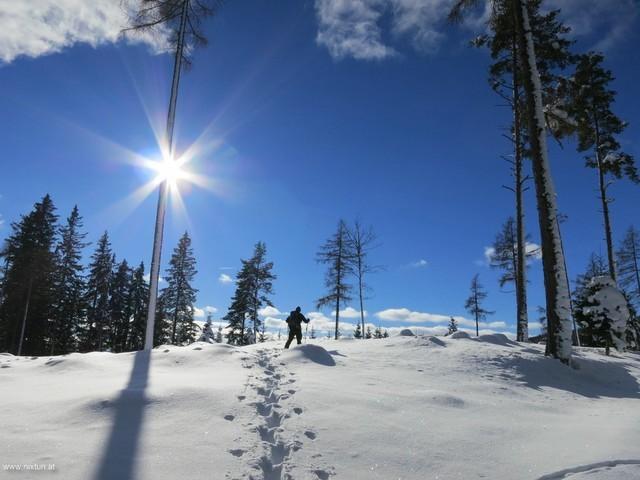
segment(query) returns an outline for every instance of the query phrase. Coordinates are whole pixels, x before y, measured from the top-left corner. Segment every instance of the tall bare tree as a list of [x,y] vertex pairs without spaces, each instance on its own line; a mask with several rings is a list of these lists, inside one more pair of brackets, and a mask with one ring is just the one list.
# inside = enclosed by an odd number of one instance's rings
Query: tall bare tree
[[[174,129],[179,83],[182,66],[190,67],[191,63],[190,54],[195,47],[207,44],[207,40],[201,29],[201,23],[204,18],[214,15],[222,4],[221,0],[141,0],[140,7],[131,19],[131,25],[123,31],[144,32],[164,30],[169,32],[169,43],[174,51],[174,67],[164,143],[168,161],[174,161],[173,133]],[[164,224],[168,191],[168,180],[164,179],[160,186],[156,217],[150,277],[149,300],[145,344],[145,350],[153,349],[153,339]]]
[[357,219],[352,229],[348,230],[347,234],[351,247],[352,253],[353,271],[357,281],[360,311],[360,317],[363,333],[365,330],[365,320],[364,299],[366,299],[366,293],[371,290],[369,286],[366,282],[366,277],[370,274],[379,271],[381,267],[370,264],[369,255],[371,251],[376,245],[377,237],[372,227],[364,227]]

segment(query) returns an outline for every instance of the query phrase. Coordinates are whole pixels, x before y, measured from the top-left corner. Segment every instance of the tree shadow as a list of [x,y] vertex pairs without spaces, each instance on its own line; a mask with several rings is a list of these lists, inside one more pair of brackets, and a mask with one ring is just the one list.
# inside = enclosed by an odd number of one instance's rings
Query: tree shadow
[[145,396],[145,391],[148,381],[151,351],[144,350],[135,353],[134,363],[127,386],[122,390],[119,397],[112,405],[115,410],[113,425],[101,460],[95,475],[94,480],[131,480],[135,479],[136,456],[139,445],[144,418],[145,408],[148,402]]
[[515,372],[515,376],[527,386],[536,390],[540,390],[544,387],[549,387],[574,393],[589,398],[599,398],[603,397],[640,399],[640,388],[637,378],[629,372],[628,365],[612,360],[604,361],[579,355],[574,356],[575,368],[562,365],[556,360],[546,357],[535,359],[525,358],[518,355],[499,358],[491,361],[500,367]]

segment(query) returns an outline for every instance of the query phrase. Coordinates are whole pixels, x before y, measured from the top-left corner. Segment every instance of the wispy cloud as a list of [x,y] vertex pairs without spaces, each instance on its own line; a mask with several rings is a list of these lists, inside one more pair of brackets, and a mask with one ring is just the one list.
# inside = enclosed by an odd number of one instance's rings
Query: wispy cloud
[[[437,314],[432,313],[415,311],[405,308],[390,308],[376,313],[375,316],[382,320],[386,321],[410,324],[432,323],[437,324],[448,324],[453,317],[459,326],[471,327],[475,327],[475,320],[469,319],[461,316]],[[479,322],[479,327],[484,328],[507,328],[507,324],[502,321],[494,321],[492,322]]]
[[415,262],[412,262],[409,266],[413,268],[422,268],[427,267],[429,263],[425,259],[421,259]]
[[[315,0],[315,7],[318,24],[317,43],[326,48],[334,59],[353,58],[360,60],[383,60],[399,56],[399,41],[408,40],[414,50],[423,53],[437,52],[445,38],[444,30],[447,16],[455,0]],[[577,37],[592,35],[597,32],[599,39],[592,48],[599,50],[608,50],[632,32],[640,15],[640,4],[635,0],[549,0],[547,7],[562,9],[562,17],[573,30],[573,35]],[[478,32],[485,30],[490,11],[490,2],[486,2],[484,7],[473,12],[464,22],[464,26],[471,31]]]
[[121,2],[114,0],[54,0],[20,1],[5,0],[1,2],[0,27],[0,62],[10,63],[19,56],[36,57],[59,52],[76,44],[87,44],[95,47],[120,41],[132,43],[142,43],[150,46],[156,52],[165,51],[167,46],[166,35],[162,32],[141,35],[135,34],[120,35],[121,30],[127,26],[128,17],[138,4],[138,0],[125,0]]
[[[340,318],[360,318],[361,314],[359,310],[355,309],[352,307],[348,307],[340,311]],[[368,315],[368,313],[365,309],[364,314],[365,317],[369,316]],[[331,315],[335,316],[336,311],[333,311]]]
[[228,284],[233,283],[233,281],[232,277],[227,274],[223,273],[221,273],[218,278],[218,282],[222,284]]
[[218,310],[217,308],[213,306],[206,306],[203,308],[195,307],[194,310],[194,317],[197,319],[201,319],[206,318],[207,315],[210,314],[212,315],[219,311]]

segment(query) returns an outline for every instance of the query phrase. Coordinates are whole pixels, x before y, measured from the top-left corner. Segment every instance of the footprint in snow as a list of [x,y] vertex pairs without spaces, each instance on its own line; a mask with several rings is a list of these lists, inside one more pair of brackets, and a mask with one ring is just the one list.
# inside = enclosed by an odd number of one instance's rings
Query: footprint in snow
[[239,449],[232,449],[228,451],[234,456],[237,457],[241,457],[246,451],[247,450]]
[[233,421],[235,418],[235,416],[230,414],[224,416],[224,419],[228,421]]
[[307,431],[305,431],[304,434],[306,437],[312,440],[315,440],[317,436],[318,435],[314,432],[309,430]]
[[297,415],[301,415],[303,411],[303,409],[299,407],[295,407],[293,410]]

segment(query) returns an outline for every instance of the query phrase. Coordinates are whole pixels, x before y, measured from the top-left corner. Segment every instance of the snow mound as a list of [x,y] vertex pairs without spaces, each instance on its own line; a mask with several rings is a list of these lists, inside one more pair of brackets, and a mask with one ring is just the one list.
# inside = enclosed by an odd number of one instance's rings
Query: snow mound
[[461,331],[456,331],[449,336],[449,338],[456,339],[467,339],[471,338],[469,334],[467,332]]
[[495,345],[508,346],[516,345],[516,343],[509,339],[506,335],[497,333],[495,334],[490,334],[482,335],[476,338],[477,341],[486,343],[490,343]]
[[398,335],[401,336],[415,336],[415,335],[412,330],[408,329],[404,329],[400,331]]
[[614,460],[585,465],[564,470],[540,477],[538,480],[618,480],[622,479],[629,480],[640,480],[640,460]]
[[306,361],[326,366],[335,366],[336,363],[331,354],[326,349],[321,346],[312,344],[304,344],[284,351],[280,357],[286,364],[294,362]]

